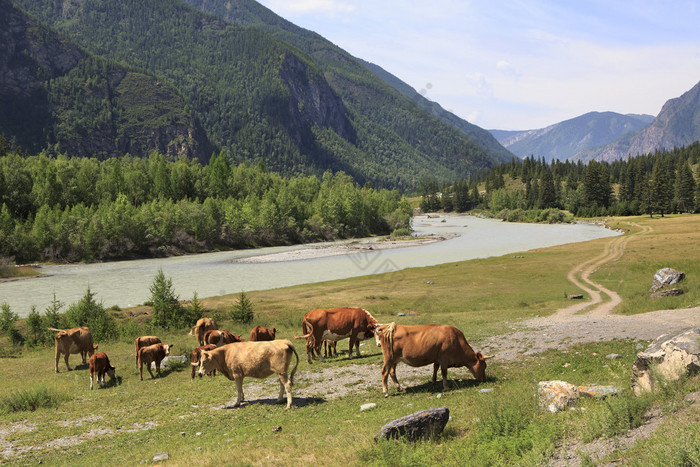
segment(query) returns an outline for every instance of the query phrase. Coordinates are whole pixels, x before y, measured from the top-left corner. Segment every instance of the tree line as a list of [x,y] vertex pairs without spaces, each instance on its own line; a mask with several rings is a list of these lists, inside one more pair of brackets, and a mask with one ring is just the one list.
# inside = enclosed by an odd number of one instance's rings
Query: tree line
[[700,141],[687,146],[611,162],[592,161],[588,163],[555,160],[550,163],[532,156],[521,160],[515,159],[483,172],[471,180],[440,184],[430,179],[423,180],[420,187],[421,207],[424,211],[440,210],[462,212],[478,208],[487,209],[503,218],[517,220],[527,211],[546,211],[567,210],[579,217],[645,215],[700,212],[700,184],[697,166],[700,161]]
[[16,262],[54,261],[59,262],[90,261],[158,256],[230,248],[244,248],[308,242],[386,233],[410,227],[411,208],[407,200],[396,191],[359,186],[348,174],[326,172],[320,178],[315,175],[287,177],[268,171],[263,164],[233,164],[225,151],[215,154],[205,166],[193,159],[170,160],[156,151],[147,158],[137,158],[127,155],[102,161],[95,158],[52,157],[44,153],[29,155],[5,148],[0,154],[0,256],[14,257]]

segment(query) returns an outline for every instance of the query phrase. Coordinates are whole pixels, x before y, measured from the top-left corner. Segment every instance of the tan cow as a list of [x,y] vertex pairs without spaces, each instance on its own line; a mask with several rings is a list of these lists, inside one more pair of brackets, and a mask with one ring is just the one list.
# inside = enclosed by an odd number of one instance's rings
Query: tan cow
[[382,370],[382,380],[384,396],[388,397],[387,381],[390,375],[400,392],[404,390],[398,381],[395,372],[396,366],[400,361],[414,367],[418,367],[433,364],[433,382],[436,381],[438,368],[441,368],[444,391],[449,391],[447,380],[447,368],[466,366],[479,382],[485,382],[486,359],[490,358],[474,352],[459,329],[448,325],[401,325],[393,323],[386,325],[381,325],[375,330],[377,343],[382,347],[384,362]]
[[111,366],[108,356],[105,352],[97,352],[91,356],[89,361],[90,383],[90,389],[93,390],[93,380],[96,376],[100,388],[103,388],[105,384],[105,373],[109,376],[111,381],[115,379],[115,367]]
[[214,344],[218,347],[227,344],[239,342],[243,342],[243,338],[239,335],[233,335],[230,331],[226,330],[210,330],[205,333],[204,338],[204,345]]
[[142,373],[143,365],[145,365],[152,378],[155,378],[151,369],[151,363],[155,362],[156,371],[159,377],[160,375],[160,366],[163,359],[170,354],[170,349],[174,346],[171,344],[166,344],[158,343],[152,345],[140,348],[138,354],[140,380],[143,380]]
[[135,343],[135,357],[136,367],[138,368],[139,364],[138,363],[138,352],[140,348],[159,343],[161,343],[161,341],[158,337],[154,336],[141,336],[136,338]]
[[275,328],[271,329],[263,326],[256,326],[250,331],[249,341],[253,342],[258,341],[270,341],[275,339],[276,334],[277,330]]
[[69,364],[69,354],[81,354],[83,364],[87,364],[87,355],[92,356],[99,345],[93,345],[92,335],[87,327],[78,327],[76,328],[62,330],[54,328],[49,328],[49,330],[57,332],[55,336],[55,372],[59,374],[58,364],[61,354],[65,355],[65,362],[68,372],[72,370]]
[[[293,380],[299,361],[298,355],[291,341],[287,340],[273,340],[275,341],[251,342],[244,342],[225,345],[210,351],[202,351],[199,373],[201,375],[215,370],[219,371],[229,379],[236,382],[237,390],[237,399],[233,407],[239,406],[244,400],[243,387],[243,377],[264,378],[276,373],[280,381],[280,391],[277,402],[281,402],[285,393],[287,397],[287,410],[292,406],[292,396],[291,391]],[[296,356],[296,363],[288,376],[292,355]]]
[[307,363],[311,363],[318,353],[320,360],[325,362],[325,358],[321,354],[321,346],[324,340],[338,341],[349,337],[349,358],[352,359],[352,351],[355,346],[357,356],[360,357],[359,345],[360,341],[373,337],[373,332],[378,322],[368,311],[361,308],[333,308],[329,309],[315,309],[305,314],[302,324],[302,331],[304,335],[295,337],[299,339],[306,338]]
[[[204,350],[212,350],[216,348],[216,345],[211,344],[203,346],[193,349],[190,360],[191,362],[191,379],[194,379],[195,375],[200,364],[201,358],[201,352]],[[211,376],[215,376],[215,369]]]
[[192,328],[189,335],[195,335],[200,346],[205,345],[204,340],[204,336],[207,330],[215,330],[219,328],[213,318],[209,318],[205,317],[198,320],[196,324]]

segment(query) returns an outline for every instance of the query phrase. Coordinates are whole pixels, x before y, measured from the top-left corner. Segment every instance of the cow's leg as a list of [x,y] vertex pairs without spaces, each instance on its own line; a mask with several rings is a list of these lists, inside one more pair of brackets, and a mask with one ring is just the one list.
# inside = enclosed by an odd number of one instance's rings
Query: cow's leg
[[159,378],[160,376],[161,378],[160,367],[161,362],[157,361],[155,362],[156,368],[156,372]]
[[105,376],[106,375],[102,374],[98,376],[98,383],[100,387],[100,388],[104,388],[105,384]]
[[432,382],[436,382],[437,376],[437,372],[440,366],[441,365],[437,362],[435,363],[434,364],[433,371]]
[[[349,347],[348,358],[351,359],[353,358],[352,352],[354,347],[356,343],[356,338],[355,334],[351,334],[349,338]],[[359,346],[358,348],[358,357],[359,355]]]
[[360,345],[360,340],[358,339],[355,340],[355,346],[357,358],[361,356],[359,347]]
[[389,396],[388,391],[388,385],[389,371],[388,364],[385,362],[382,368],[382,383],[384,396],[387,397]]
[[286,374],[282,373],[278,375],[280,380],[280,392],[278,397],[277,402],[278,403],[282,401],[286,392],[287,400],[287,404],[286,409],[290,408],[292,404],[291,386],[292,386],[291,380],[288,378]]
[[59,350],[60,349],[56,348],[55,355],[55,372],[58,373],[59,373],[59,369],[58,368],[60,356],[61,355]]
[[94,376],[91,372],[90,377],[90,390],[93,390],[93,378]]
[[243,387],[243,377],[241,376],[235,376],[235,380],[237,389],[237,399],[233,407],[237,407],[241,405],[244,400]]
[[69,353],[65,353],[64,358],[65,363],[68,371],[72,371],[72,369],[69,364]]
[[443,365],[441,369],[443,382],[443,389],[445,392],[450,391],[450,388],[447,381],[447,366]]
[[152,379],[156,378],[155,377],[151,369],[151,362],[147,362],[146,365],[146,367]]
[[397,390],[401,392],[402,391],[404,391],[404,389],[399,382],[396,376],[396,371],[395,373],[396,368],[396,364],[393,364],[390,369],[389,374],[394,382],[397,386]]
[[81,355],[83,365],[84,364],[86,364],[87,351],[81,351],[80,353]]

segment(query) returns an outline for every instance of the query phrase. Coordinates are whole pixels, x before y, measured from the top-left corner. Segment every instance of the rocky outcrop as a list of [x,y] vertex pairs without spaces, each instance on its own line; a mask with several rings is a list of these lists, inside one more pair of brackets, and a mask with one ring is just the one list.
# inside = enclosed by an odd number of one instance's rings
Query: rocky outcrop
[[652,286],[649,292],[655,292],[665,286],[673,285],[681,281],[685,278],[685,273],[676,270],[672,268],[663,268],[657,271],[654,275]]
[[401,438],[411,441],[415,441],[423,439],[433,439],[441,433],[449,420],[449,409],[446,407],[433,408],[413,413],[413,414],[400,418],[388,423],[374,437],[375,441],[382,439],[397,439]]
[[654,340],[644,351],[637,354],[637,358],[632,367],[632,389],[637,396],[645,392],[653,390],[657,386],[665,381],[674,381],[685,375],[691,375],[697,373],[700,369],[700,328],[696,328],[674,335],[663,335]]
[[345,139],[352,142],[356,139],[353,128],[347,117],[347,111],[341,98],[336,95],[320,71],[305,63],[293,54],[286,54],[279,72],[281,77],[289,89],[290,95],[290,112],[301,126],[316,125],[322,128],[329,128]]

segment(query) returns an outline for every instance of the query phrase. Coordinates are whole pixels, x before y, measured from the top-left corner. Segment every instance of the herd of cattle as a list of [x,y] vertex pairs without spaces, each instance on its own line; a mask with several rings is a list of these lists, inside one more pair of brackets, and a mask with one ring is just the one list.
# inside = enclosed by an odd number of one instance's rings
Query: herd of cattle
[[[420,325],[380,324],[368,311],[361,308],[313,309],[305,315],[302,324],[302,335],[294,338],[306,340],[307,361],[312,364],[312,359],[319,359],[324,362],[330,351],[335,351],[336,342],[349,337],[349,359],[355,347],[356,355],[360,357],[359,342],[374,337],[383,354],[382,383],[384,396],[388,397],[387,378],[392,378],[399,391],[404,391],[396,376],[396,365],[400,362],[416,367],[433,364],[433,383],[437,378],[437,370],[441,370],[444,391],[448,391],[447,368],[465,366],[480,383],[486,380],[486,361],[489,357],[473,351],[460,330],[450,325]],[[299,357],[291,340],[275,340],[277,330],[259,326],[252,328],[248,341],[226,330],[219,330],[212,318],[201,318],[189,333],[197,338],[198,346],[191,352],[191,380],[197,374],[214,376],[217,371],[237,383],[237,399],[234,406],[240,405],[244,400],[242,385],[244,377],[265,378],[273,374],[278,375],[280,382],[279,403],[287,396],[287,409],[292,405],[291,389],[299,361]],[[66,367],[71,370],[68,360],[70,354],[80,354],[84,365],[89,354],[90,390],[96,377],[100,387],[104,387],[106,374],[114,380],[115,370],[105,352],[94,352],[97,348],[87,326],[64,330],[55,329],[55,370],[57,374],[60,356],[64,355]],[[160,377],[160,364],[174,346],[163,344],[157,336],[141,336],[135,340],[135,357],[140,379],[143,380],[143,365],[154,379],[151,368],[152,363]],[[293,355],[297,359],[293,368],[289,371]],[[324,355],[320,354],[324,345]]]

